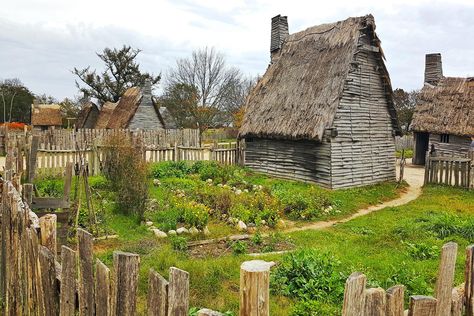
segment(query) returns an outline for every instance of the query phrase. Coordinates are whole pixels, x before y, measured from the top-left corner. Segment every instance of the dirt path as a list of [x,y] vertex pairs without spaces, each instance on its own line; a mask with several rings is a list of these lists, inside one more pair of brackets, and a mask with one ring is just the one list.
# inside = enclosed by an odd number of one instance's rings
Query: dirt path
[[[307,230],[315,230],[327,228],[339,223],[347,222],[353,219],[382,209],[388,207],[393,207],[406,204],[414,200],[420,196],[424,178],[424,167],[414,166],[407,159],[407,164],[405,168],[405,172],[404,179],[409,185],[406,192],[402,193],[400,197],[389,201],[360,210],[353,214],[345,218],[337,220],[327,221],[321,221],[297,227],[291,227],[282,231],[286,233],[289,232]],[[397,168],[397,175],[399,174],[398,167]]]

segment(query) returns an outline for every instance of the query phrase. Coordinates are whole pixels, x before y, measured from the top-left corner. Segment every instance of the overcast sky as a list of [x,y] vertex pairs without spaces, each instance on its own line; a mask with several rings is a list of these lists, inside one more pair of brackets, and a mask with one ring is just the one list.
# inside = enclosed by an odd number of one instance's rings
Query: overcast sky
[[189,56],[194,49],[207,46],[214,47],[225,55],[229,64],[239,67],[245,75],[263,74],[269,62],[270,18],[278,14],[288,15],[290,34],[314,25],[342,20],[350,16],[360,16],[370,13],[374,15],[378,34],[382,42],[394,88],[415,89],[422,87],[425,52],[442,52],[444,74],[450,76],[474,76],[474,0],[430,1],[417,0],[380,1],[352,0],[336,1],[264,0],[202,0],[198,1],[184,0],[75,0],[0,0],[0,79],[17,77],[36,94],[46,93],[60,99],[76,95],[75,79],[71,72],[74,67],[82,68],[90,65],[94,68],[101,69],[101,65],[95,53],[106,47],[120,47],[124,44],[143,50],[138,59],[144,71],[166,74],[177,58]]

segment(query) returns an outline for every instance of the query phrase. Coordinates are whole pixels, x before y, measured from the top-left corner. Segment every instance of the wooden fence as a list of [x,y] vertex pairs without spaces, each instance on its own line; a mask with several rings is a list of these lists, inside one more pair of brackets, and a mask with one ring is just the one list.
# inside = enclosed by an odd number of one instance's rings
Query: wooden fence
[[[56,230],[56,214],[45,215],[38,220],[20,195],[21,187],[16,177],[15,181],[1,181],[1,238],[0,267],[0,302],[2,315],[107,315],[136,315],[138,290],[140,257],[135,254],[117,251],[113,252],[113,269],[109,268],[93,255],[93,236],[85,230],[78,229],[76,250],[66,246],[61,247],[60,257],[57,253]],[[179,316],[187,316],[189,309],[189,273],[171,266],[167,280],[151,268],[149,272],[146,310],[148,315]],[[272,264],[259,260],[243,262],[241,268],[240,315],[269,315],[269,271]],[[199,316],[223,315],[211,310],[203,309],[198,312]]]
[[427,155],[425,166],[425,172],[424,183],[427,184],[429,183],[442,184],[459,187],[468,188],[474,187],[473,170],[474,161],[469,158],[445,157],[435,157]]
[[403,136],[396,136],[395,139],[395,148],[397,151],[400,150],[405,149],[405,150],[414,148],[414,140],[413,135],[405,135]]

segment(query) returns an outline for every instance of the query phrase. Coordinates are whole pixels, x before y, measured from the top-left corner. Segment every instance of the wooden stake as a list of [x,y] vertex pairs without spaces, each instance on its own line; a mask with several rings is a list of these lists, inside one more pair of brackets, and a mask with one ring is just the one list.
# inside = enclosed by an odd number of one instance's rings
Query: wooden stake
[[474,316],[474,245],[471,245],[466,248],[465,271],[465,288],[464,293],[465,297],[466,313],[467,316]]
[[364,301],[364,293],[366,285],[366,275],[356,272],[350,275],[346,282],[344,295],[344,299],[342,313],[343,316],[358,316],[362,315],[363,311]]
[[76,304],[75,300],[76,296],[76,252],[66,246],[62,246],[61,257],[61,267],[62,265],[61,273],[60,296],[60,315],[62,316],[75,315],[75,308]]
[[96,272],[95,295],[95,307],[97,316],[109,316],[111,312],[111,282],[110,269],[98,259],[96,261]]
[[149,274],[148,300],[148,316],[167,316],[168,312],[168,282],[159,274],[152,269],[150,269]]
[[169,275],[168,298],[168,316],[187,316],[189,308],[189,273],[171,266]]
[[242,263],[240,271],[240,316],[269,316],[269,284],[270,268],[275,264],[272,262],[268,262],[260,260],[253,260]]
[[82,229],[78,228],[77,231],[79,263],[79,287],[78,291],[79,297],[79,309],[80,315],[94,315],[94,286],[93,263],[93,238],[91,234]]
[[44,309],[45,315],[57,315],[59,312],[59,293],[57,292],[58,286],[57,282],[56,275],[55,261],[53,253],[47,248],[43,246],[39,246],[39,261],[41,270],[42,290],[41,296],[44,301]]
[[403,316],[404,314],[404,286],[400,285],[397,285],[390,288],[386,291],[386,316]]
[[115,301],[114,305],[115,311],[115,315],[131,316],[135,316],[136,310],[136,298],[138,283],[138,276],[140,259],[138,255],[124,252],[115,251],[113,255],[114,259],[115,285],[114,293],[115,295]]
[[438,277],[436,285],[435,294],[437,301],[437,309],[436,316],[442,316],[449,315],[451,308],[452,296],[452,292],[454,277],[456,260],[457,252],[457,244],[453,242],[450,242],[445,244],[442,248],[441,257],[439,268]]
[[410,297],[410,305],[409,309],[408,316],[435,316],[436,312],[437,300],[430,296],[415,295]]
[[40,230],[41,240],[41,244],[49,249],[53,254],[56,258],[57,250],[57,236],[56,232],[57,220],[57,216],[54,214],[48,214],[39,218]]

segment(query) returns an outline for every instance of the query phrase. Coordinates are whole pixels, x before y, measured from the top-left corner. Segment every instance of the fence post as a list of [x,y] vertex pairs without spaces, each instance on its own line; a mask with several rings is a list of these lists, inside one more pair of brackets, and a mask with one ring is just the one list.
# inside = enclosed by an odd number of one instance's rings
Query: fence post
[[174,267],[171,267],[169,273],[168,298],[168,316],[187,316],[189,308],[189,273]]
[[242,263],[240,271],[240,316],[269,316],[269,284],[270,268],[275,264],[272,262],[268,262],[260,260],[253,260]]
[[436,285],[435,295],[438,302],[436,315],[440,316],[449,315],[451,308],[452,296],[452,292],[455,269],[456,260],[457,252],[457,244],[453,242],[448,242],[442,247],[441,258],[440,262],[439,267],[438,277]]
[[346,282],[345,286],[344,299],[342,313],[343,316],[357,316],[362,315],[363,311],[364,301],[364,293],[366,285],[366,275],[356,272],[350,275]]
[[364,293],[365,298],[364,309],[365,310],[364,315],[385,316],[386,306],[386,294],[384,289],[380,288],[371,288],[365,290]]
[[33,189],[33,184],[29,183],[25,183],[24,185],[23,183],[23,197],[27,204],[31,207],[32,203]]
[[400,285],[397,285],[390,288],[386,291],[386,316],[403,316],[404,314],[404,286]]
[[136,315],[136,298],[138,283],[138,276],[140,259],[138,255],[134,254],[117,251],[115,251],[113,255],[115,279],[114,296],[114,311],[111,313],[115,315],[132,316]]
[[110,269],[98,259],[96,261],[96,271],[95,294],[95,305],[96,315],[100,316],[102,315],[107,316],[111,314],[111,286]]
[[61,257],[61,263],[62,267],[61,272],[60,297],[60,315],[63,316],[74,315],[75,311],[76,283],[76,252],[66,246],[62,246]]
[[147,303],[148,309],[148,316],[168,316],[168,287],[169,283],[159,274],[152,269],[151,268],[149,272],[148,297]]
[[39,218],[40,230],[41,241],[41,245],[49,249],[56,258],[57,250],[56,228],[57,222],[57,218],[56,214],[47,214]]
[[451,312],[451,316],[462,316],[464,304],[463,297],[464,299],[464,288],[460,287],[455,287],[457,288],[452,289],[452,295]]
[[436,314],[437,300],[430,296],[415,295],[410,297],[410,302],[408,316],[435,316]]
[[77,229],[79,264],[79,287],[78,291],[79,303],[79,315],[94,315],[94,286],[93,263],[93,238],[91,234],[81,228]]
[[466,248],[465,271],[465,288],[464,292],[466,309],[466,315],[473,316],[474,314],[474,268],[473,270],[474,264],[474,245],[471,245]]
[[57,293],[58,286],[57,282],[56,275],[55,261],[53,253],[47,248],[43,246],[39,246],[39,260],[41,272],[42,288],[43,292],[40,293],[40,297],[43,301],[44,305],[44,309],[45,315],[57,315],[59,312],[59,293]]

